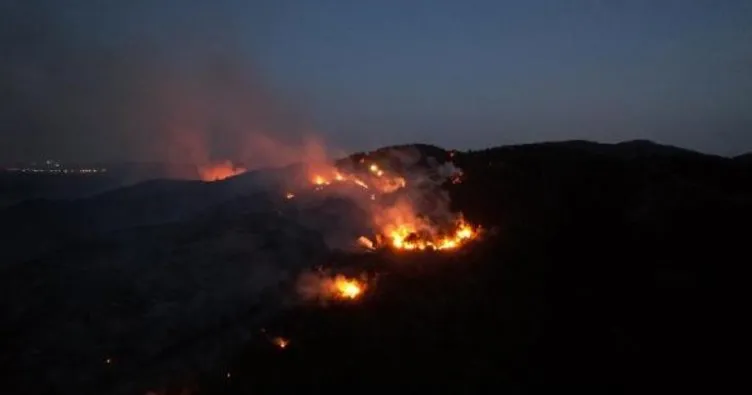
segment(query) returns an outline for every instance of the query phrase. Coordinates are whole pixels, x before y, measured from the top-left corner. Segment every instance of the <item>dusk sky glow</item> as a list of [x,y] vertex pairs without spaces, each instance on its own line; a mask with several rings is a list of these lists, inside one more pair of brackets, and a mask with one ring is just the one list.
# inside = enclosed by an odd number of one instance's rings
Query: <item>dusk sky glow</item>
[[752,1],[698,0],[444,1],[360,1],[188,1],[5,0],[0,7],[0,161],[51,157],[67,160],[152,160],[191,161],[197,145],[206,157],[240,159],[251,152],[249,133],[289,142],[311,134],[342,150],[359,150],[394,144],[421,142],[462,149],[552,140],[585,139],[608,142],[642,138],[716,154],[735,155],[752,149]]

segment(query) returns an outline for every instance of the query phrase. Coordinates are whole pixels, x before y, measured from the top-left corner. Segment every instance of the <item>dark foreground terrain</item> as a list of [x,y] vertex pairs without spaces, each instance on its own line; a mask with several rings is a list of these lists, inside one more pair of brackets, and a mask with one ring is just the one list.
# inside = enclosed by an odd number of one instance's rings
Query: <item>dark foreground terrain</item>
[[[612,145],[578,142],[526,145],[455,154],[453,160],[465,173],[462,184],[448,184],[453,206],[486,230],[482,238],[456,253],[347,253],[328,250],[321,235],[332,231],[319,216],[328,206],[288,213],[245,175],[214,184],[146,184],[81,203],[38,203],[15,206],[1,213],[3,234],[20,246],[32,234],[44,241],[44,249],[12,253],[0,269],[3,305],[2,368],[11,377],[3,387],[9,393],[156,393],[244,394],[257,393],[550,393],[561,390],[601,393],[677,392],[705,388],[718,391],[733,372],[727,368],[738,345],[748,292],[741,284],[749,254],[749,225],[752,221],[752,165],[747,157],[721,158],[640,141]],[[323,305],[288,304],[290,282],[297,270],[315,265],[335,266],[344,272],[369,273],[373,280],[363,298],[355,302]],[[141,203],[132,215],[109,213],[113,208],[130,206]],[[291,340],[283,350],[269,340],[278,335]],[[23,223],[27,237],[12,234]]]

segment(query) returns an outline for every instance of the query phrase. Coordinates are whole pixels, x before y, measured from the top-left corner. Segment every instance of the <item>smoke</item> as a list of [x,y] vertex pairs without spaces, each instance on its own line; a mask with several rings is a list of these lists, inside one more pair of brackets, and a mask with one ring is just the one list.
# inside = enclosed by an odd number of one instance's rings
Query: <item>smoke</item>
[[20,160],[53,156],[66,161],[99,161],[122,160],[155,161],[195,165],[196,174],[173,174],[177,176],[199,176],[203,168],[226,164],[247,169],[282,165],[323,155],[318,145],[312,143],[313,128],[302,110],[274,93],[249,57],[237,31],[243,21],[230,15],[221,1],[210,11],[191,2],[155,4],[143,1],[102,5],[94,0],[35,1],[5,1],[0,10],[0,51],[5,55],[0,70],[0,130],[8,131],[0,142],[0,156]]

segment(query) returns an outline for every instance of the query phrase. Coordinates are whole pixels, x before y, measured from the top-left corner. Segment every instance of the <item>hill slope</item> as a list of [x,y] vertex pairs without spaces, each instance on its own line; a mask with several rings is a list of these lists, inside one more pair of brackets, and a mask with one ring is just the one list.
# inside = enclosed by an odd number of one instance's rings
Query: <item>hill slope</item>
[[[284,202],[275,188],[260,187],[246,178],[165,188],[153,183],[92,198],[95,205],[134,214],[161,201],[183,200],[179,216],[157,214],[163,209],[147,210],[144,219],[164,218],[151,223],[134,222],[81,234],[23,264],[0,268],[3,293],[3,368],[15,379],[5,387],[12,393],[30,393],[63,388],[65,392],[130,393],[163,387],[188,388],[203,393],[258,393],[383,391],[396,389],[478,393],[487,388],[509,392],[548,392],[558,389],[643,393],[645,388],[694,388],[703,380],[713,381],[722,350],[735,343],[733,313],[747,292],[733,281],[741,276],[747,243],[745,230],[752,219],[751,171],[737,161],[642,142],[611,145],[582,142],[566,142],[505,147],[453,154],[452,160],[466,173],[461,184],[446,184],[454,207],[487,231],[481,240],[454,254],[343,253],[326,248],[325,238],[359,213],[342,201],[326,199],[306,207]],[[297,305],[278,311],[297,271],[318,264],[378,277],[362,301],[353,304]],[[46,211],[64,228],[82,226],[78,217],[60,214],[72,205],[89,211],[82,202],[46,202]],[[415,147],[423,156],[445,161],[451,154],[437,147]],[[282,352],[269,344],[270,335],[290,337],[290,347]],[[30,229],[46,226],[47,213],[25,222]],[[16,210],[1,214],[23,220]],[[734,295],[720,296],[719,285]],[[175,208],[165,203],[166,214]],[[116,364],[102,363],[109,356]]]

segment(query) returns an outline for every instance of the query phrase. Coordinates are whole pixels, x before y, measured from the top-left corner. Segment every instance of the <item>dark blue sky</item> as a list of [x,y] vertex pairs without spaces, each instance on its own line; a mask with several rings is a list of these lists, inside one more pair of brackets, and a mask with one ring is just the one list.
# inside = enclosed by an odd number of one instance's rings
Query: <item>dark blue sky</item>
[[254,133],[289,139],[302,133],[316,133],[334,146],[346,149],[366,149],[389,144],[424,142],[463,149],[543,140],[588,139],[607,142],[643,138],[725,155],[752,150],[752,2],[713,0],[429,1],[304,0],[296,1],[130,1],[63,1],[6,1],[0,22],[0,48],[6,56],[1,66],[0,157],[15,159],[40,156],[95,159],[162,158],[177,134],[182,145],[186,129],[209,143],[209,156],[241,156],[251,151],[236,148],[250,142],[241,136]]

